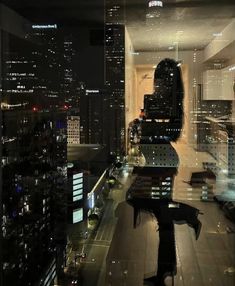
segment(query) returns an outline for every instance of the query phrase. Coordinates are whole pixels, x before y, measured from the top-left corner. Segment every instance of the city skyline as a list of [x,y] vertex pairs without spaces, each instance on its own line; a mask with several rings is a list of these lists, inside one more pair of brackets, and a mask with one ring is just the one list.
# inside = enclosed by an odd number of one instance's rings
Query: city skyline
[[46,286],[171,285],[186,286],[233,285],[235,269],[234,245],[235,175],[234,155],[235,133],[235,96],[234,92],[235,72],[234,45],[235,13],[233,1],[177,1],[173,0],[155,1],[136,0],[52,1],[41,0],[36,2],[10,0],[0,5],[0,48],[1,136],[1,220],[0,259],[1,269],[0,284],[4,286]]

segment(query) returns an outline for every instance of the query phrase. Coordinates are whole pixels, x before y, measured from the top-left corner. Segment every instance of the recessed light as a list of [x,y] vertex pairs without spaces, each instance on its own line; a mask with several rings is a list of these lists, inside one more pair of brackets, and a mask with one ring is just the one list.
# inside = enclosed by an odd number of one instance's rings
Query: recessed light
[[213,33],[213,36],[217,37],[221,37],[223,35],[220,31],[220,33]]
[[148,6],[149,8],[154,7],[163,7],[163,2],[161,1],[151,1],[153,0],[149,1]]

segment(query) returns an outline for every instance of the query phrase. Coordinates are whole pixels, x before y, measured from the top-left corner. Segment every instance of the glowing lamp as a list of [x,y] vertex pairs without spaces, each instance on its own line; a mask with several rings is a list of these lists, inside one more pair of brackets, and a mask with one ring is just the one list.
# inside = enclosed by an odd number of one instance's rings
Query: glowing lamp
[[161,1],[152,1],[152,0],[148,2],[148,6],[149,8],[154,7],[163,7],[163,2]]

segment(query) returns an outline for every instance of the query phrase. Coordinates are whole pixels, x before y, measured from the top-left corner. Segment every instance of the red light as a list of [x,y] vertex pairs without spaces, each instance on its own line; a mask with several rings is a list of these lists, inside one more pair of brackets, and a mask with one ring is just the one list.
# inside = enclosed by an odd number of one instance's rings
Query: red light
[[34,112],[38,111],[38,108],[37,107],[33,107],[32,109]]
[[143,111],[141,111],[139,116],[142,118],[145,116],[145,112]]
[[64,109],[68,109],[68,106],[66,105],[64,105]]

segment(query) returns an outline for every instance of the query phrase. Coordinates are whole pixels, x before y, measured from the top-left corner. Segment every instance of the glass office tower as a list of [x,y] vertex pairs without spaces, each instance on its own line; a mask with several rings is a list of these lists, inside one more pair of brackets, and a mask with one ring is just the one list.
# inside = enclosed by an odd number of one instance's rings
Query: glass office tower
[[[61,52],[55,49],[47,62],[48,50],[53,47],[50,42],[45,43],[43,33],[39,34],[38,29],[45,31],[49,27],[32,26],[33,30],[26,30],[24,38],[4,31],[1,32],[3,48],[1,56],[2,63],[1,84],[2,160],[2,255],[3,285],[32,285],[37,282],[47,286],[57,277],[61,276],[61,270],[65,263],[66,227],[66,179],[67,175],[66,126],[66,110],[64,110],[64,97],[58,96],[60,89],[58,83],[65,83],[58,78],[62,68],[56,68],[57,75],[53,69],[53,65],[57,67]],[[46,39],[52,39],[50,32],[46,34]],[[39,37],[39,39],[35,38],[35,28]]]

